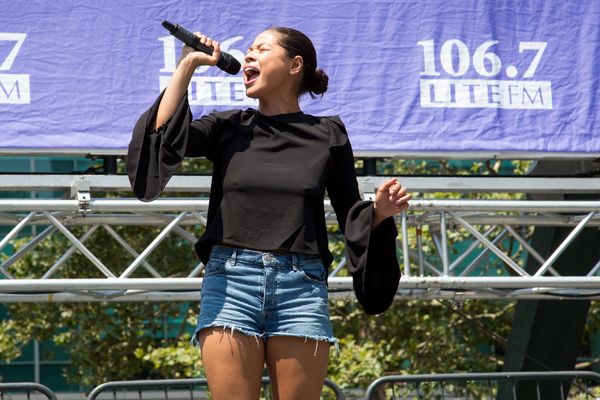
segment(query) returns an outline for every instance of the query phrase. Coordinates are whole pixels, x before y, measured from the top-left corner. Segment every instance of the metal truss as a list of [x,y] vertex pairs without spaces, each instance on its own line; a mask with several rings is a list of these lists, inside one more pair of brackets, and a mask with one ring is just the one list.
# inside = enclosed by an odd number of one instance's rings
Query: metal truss
[[[161,198],[147,204],[132,198],[92,199],[91,192],[112,190],[130,191],[126,176],[9,175],[0,177],[0,188],[7,191],[36,190],[57,190],[66,192],[62,199],[0,199],[0,226],[11,227],[9,233],[0,240],[0,251],[27,226],[45,227],[28,244],[0,263],[0,302],[153,301],[194,301],[200,298],[203,264],[191,266],[186,278],[169,278],[148,264],[147,258],[169,234],[176,234],[193,244],[197,239],[181,227],[192,225],[206,225],[207,198]],[[600,227],[600,201],[461,200],[439,199],[414,199],[407,210],[395,219],[401,229],[397,244],[403,258],[403,276],[400,282],[397,299],[448,299],[458,301],[477,298],[483,299],[600,298],[600,261],[584,276],[562,276],[551,266],[585,227]],[[417,192],[509,192],[599,193],[600,180],[592,178],[510,178],[428,178],[402,177],[403,184]],[[38,279],[16,279],[11,272],[11,266],[40,243],[59,231],[73,246]],[[98,230],[105,230],[131,255],[132,261],[123,273],[117,276],[109,265],[103,264],[85,245]],[[543,258],[522,235],[523,226],[570,226],[573,231],[548,259]],[[163,230],[142,253],[136,252],[113,228],[126,225],[162,226]],[[61,279],[61,268],[76,251],[80,251],[106,278],[100,279]],[[502,250],[501,243],[510,237],[542,264],[534,274],[528,274],[511,255]],[[343,259],[329,275],[330,299],[353,299],[351,278],[338,276],[345,267]],[[167,191],[209,192],[210,176],[175,176],[168,185]],[[479,266],[492,255],[500,259],[509,273],[499,276],[483,275]],[[451,261],[448,239],[451,232],[459,232],[471,244]],[[386,178],[378,177],[360,177],[359,183],[366,199],[374,195],[374,189]],[[330,225],[337,224],[333,208],[325,200],[326,221]],[[151,273],[152,278],[130,278],[139,267]],[[70,227],[87,226],[87,231],[79,238],[71,233]],[[431,252],[425,254],[424,243],[436,254],[432,262]]]

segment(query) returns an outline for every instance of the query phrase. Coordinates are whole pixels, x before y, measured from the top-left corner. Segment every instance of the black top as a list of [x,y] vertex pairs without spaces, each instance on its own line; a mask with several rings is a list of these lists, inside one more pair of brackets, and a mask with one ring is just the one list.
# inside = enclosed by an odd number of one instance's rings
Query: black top
[[173,117],[157,130],[150,130],[155,118],[162,95],[136,124],[128,151],[127,168],[134,194],[142,201],[152,201],[158,197],[184,157],[205,157],[214,163],[206,230],[195,246],[201,261],[207,264],[212,245],[218,242],[264,251],[276,250],[319,255],[327,268],[334,259],[329,251],[323,203],[326,189],[336,214],[340,229],[346,235],[346,257],[357,297],[368,314],[377,314],[388,308],[397,290],[400,274],[395,252],[396,225],[391,217],[387,219],[371,233],[372,202],[361,201],[357,184],[352,151],[344,125],[338,117],[314,117],[301,112],[266,117],[253,109],[215,112],[193,121],[186,95]]

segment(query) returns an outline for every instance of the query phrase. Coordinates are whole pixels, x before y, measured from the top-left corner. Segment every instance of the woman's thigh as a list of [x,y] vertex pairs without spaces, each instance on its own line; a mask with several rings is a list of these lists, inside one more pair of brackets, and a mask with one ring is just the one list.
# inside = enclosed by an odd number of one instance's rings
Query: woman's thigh
[[330,343],[325,340],[306,339],[301,337],[287,336],[268,337],[266,344],[266,362],[271,384],[274,400],[319,400],[326,375],[329,356]]
[[230,330],[219,327],[209,327],[201,330],[198,334],[198,340],[202,354],[202,359],[212,398],[216,400],[257,400],[260,396],[262,374],[264,369],[265,353],[265,347],[262,339],[245,335],[238,331],[231,332]]

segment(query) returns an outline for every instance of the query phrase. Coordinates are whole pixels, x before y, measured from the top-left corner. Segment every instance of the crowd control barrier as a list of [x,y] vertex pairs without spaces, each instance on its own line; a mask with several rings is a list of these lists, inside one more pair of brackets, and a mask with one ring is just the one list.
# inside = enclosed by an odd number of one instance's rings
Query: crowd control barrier
[[562,371],[560,372],[511,372],[449,374],[386,376],[378,379],[371,384],[365,393],[364,400],[429,399],[456,399],[523,400],[578,399],[592,400],[598,397],[592,394],[592,390],[600,384],[600,374],[586,371]]
[[[160,398],[169,399],[169,389],[189,389],[189,395],[185,398],[191,400],[200,398],[194,388],[201,387],[208,387],[206,378],[198,378],[196,379],[178,379],[156,380],[125,381],[107,382],[93,389],[86,400],[96,400],[103,392],[110,392],[110,398],[116,400],[122,398],[118,395],[126,391],[137,391],[139,400],[148,399],[156,399]],[[343,392],[333,381],[326,379],[324,386],[329,388],[337,400],[345,400]],[[269,377],[262,377],[262,385],[264,389],[264,393],[269,393],[270,385]],[[154,396],[143,396],[144,391],[149,393],[153,391]],[[157,397],[156,394],[162,390],[164,396]],[[268,400],[270,396],[265,395]]]
[[14,393],[25,392],[28,400],[31,398],[31,392],[38,392],[46,396],[47,399],[52,400],[57,400],[56,395],[47,387],[43,385],[36,383],[0,383],[0,399],[5,400],[5,398],[11,398],[14,396],[5,396],[9,393]]

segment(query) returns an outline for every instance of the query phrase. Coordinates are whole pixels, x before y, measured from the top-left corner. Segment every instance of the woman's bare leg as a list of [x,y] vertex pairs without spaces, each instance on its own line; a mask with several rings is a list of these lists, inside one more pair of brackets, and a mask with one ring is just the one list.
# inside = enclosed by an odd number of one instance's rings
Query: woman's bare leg
[[266,362],[273,394],[273,400],[319,400],[326,375],[329,356],[330,343],[326,341],[319,341],[317,346],[317,341],[312,339],[305,340],[304,338],[288,336],[279,336],[266,339]]
[[262,374],[264,369],[265,349],[263,339],[245,335],[238,331],[231,334],[231,330],[218,327],[204,328],[199,332],[198,337],[202,354],[202,359],[210,391],[214,400],[258,400],[260,396]]

